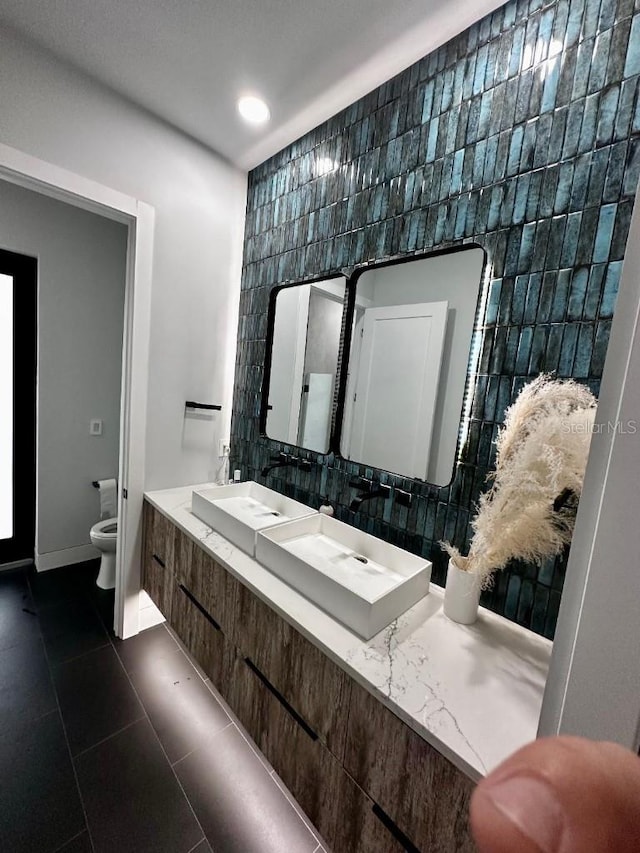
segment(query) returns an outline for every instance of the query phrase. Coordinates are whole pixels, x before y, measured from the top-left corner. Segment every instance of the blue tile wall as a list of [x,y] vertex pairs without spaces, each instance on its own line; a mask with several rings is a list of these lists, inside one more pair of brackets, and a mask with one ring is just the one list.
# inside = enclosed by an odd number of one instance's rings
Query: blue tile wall
[[[275,470],[267,482],[276,489],[316,506],[326,493],[340,519],[434,561],[433,580],[443,584],[447,562],[437,542],[445,536],[464,549],[470,537],[469,521],[494,459],[494,440],[505,410],[523,385],[542,370],[581,380],[598,393],[640,166],[640,3],[636,0],[513,0],[254,169],[249,177],[237,364],[232,425],[232,466],[257,481],[270,455],[287,447],[259,436],[259,413],[266,339],[266,313],[272,288],[283,283],[336,273],[359,264],[476,242],[488,252],[491,278],[485,315],[480,320],[482,351],[477,374],[471,377],[474,399],[467,441],[453,483],[442,489],[336,458],[303,454],[314,462],[311,472]],[[516,563],[498,575],[483,604],[549,638],[554,633],[566,562],[566,555],[540,567]],[[353,475],[372,476],[413,494],[411,508],[372,500],[356,514],[347,509],[354,493],[348,484]],[[328,173],[317,174],[320,161],[336,164]]]

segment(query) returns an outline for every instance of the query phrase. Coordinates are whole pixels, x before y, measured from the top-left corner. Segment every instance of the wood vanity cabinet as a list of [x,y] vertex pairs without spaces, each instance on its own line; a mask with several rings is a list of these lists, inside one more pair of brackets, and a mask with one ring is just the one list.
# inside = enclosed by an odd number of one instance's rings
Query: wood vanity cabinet
[[195,659],[206,672],[308,816],[335,853],[424,853],[475,850],[467,828],[468,801],[474,784],[270,607],[164,516],[145,502],[144,510],[143,585]]
[[473,783],[443,756],[363,688],[354,683],[352,687],[344,766],[353,778],[394,820],[398,827],[409,836],[420,850],[439,851],[474,851],[475,847],[467,829],[467,815]]
[[350,680],[346,673],[248,589],[239,584],[234,626],[231,635],[235,644],[258,668],[266,677],[276,690],[280,692],[339,759],[343,758],[349,702]]
[[142,586],[167,620],[171,621],[171,608],[172,604],[175,543],[177,528],[151,505],[145,501],[143,507]]

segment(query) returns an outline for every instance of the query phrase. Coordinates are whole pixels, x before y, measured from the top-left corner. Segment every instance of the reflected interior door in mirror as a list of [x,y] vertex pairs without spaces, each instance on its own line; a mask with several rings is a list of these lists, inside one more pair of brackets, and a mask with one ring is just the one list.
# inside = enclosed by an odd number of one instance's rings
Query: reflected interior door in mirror
[[367,269],[357,279],[352,334],[340,447],[343,456],[366,465],[441,485],[451,482],[460,427],[472,338],[484,263],[484,251],[477,247]]
[[342,277],[312,283],[290,286],[280,289],[275,296],[275,312],[271,342],[271,360],[268,389],[268,404],[265,428],[267,437],[321,453],[328,452],[329,446],[346,284]]

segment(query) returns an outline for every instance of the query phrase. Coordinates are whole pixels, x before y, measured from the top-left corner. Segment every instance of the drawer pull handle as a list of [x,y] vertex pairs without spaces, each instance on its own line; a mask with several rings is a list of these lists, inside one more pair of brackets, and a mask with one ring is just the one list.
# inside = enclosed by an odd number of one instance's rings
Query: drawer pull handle
[[155,554],[153,554],[152,557],[153,560],[160,565],[163,569],[166,568],[165,562],[159,557]]
[[222,631],[221,627],[219,624],[208,612],[193,595],[183,584],[179,584],[180,589],[216,630]]
[[295,721],[305,732],[314,741],[318,739],[318,735],[297,712],[282,695],[269,681],[253,662],[250,658],[246,657],[243,659],[247,665],[285,709]]
[[420,853],[420,851],[410,840],[378,804],[374,803],[372,810],[375,815],[387,829],[398,841],[404,848],[407,853]]

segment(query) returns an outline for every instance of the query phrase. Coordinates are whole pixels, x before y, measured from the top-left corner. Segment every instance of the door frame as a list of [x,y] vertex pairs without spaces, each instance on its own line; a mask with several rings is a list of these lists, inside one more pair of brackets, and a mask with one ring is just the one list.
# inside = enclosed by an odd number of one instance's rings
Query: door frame
[[[36,523],[36,508],[35,504],[36,474],[35,469],[37,425],[37,357],[38,323],[37,307],[38,297],[38,260],[30,254],[0,248],[0,256],[8,256],[3,260],[1,272],[11,278],[12,299],[11,322],[13,328],[12,343],[12,445],[11,449],[12,461],[11,487],[12,497],[13,535],[0,542],[3,569],[27,565],[32,562]],[[18,506],[32,504],[32,514],[16,512]],[[25,475],[28,469],[33,469],[30,477]],[[21,463],[20,471],[16,463],[19,459]],[[5,266],[5,259],[10,271]]]
[[116,582],[114,616],[114,632],[123,639],[139,633],[139,606],[142,503],[145,480],[145,453],[152,272],[155,210],[151,205],[62,168],[0,143],[0,178],[4,180],[126,225],[128,229],[122,358],[118,505],[119,531],[116,555]]

